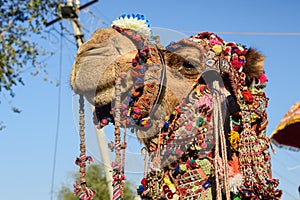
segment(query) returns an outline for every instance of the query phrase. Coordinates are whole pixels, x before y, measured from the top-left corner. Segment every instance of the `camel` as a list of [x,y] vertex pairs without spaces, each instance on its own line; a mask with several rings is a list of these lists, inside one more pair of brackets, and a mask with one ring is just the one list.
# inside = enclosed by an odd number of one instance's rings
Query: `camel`
[[[271,176],[270,157],[268,150],[268,139],[265,135],[267,122],[266,108],[268,100],[263,90],[266,85],[267,80],[264,73],[264,56],[258,51],[233,42],[226,42],[213,33],[205,32],[181,40],[164,47],[141,32],[125,27],[114,25],[112,27],[98,29],[91,38],[79,48],[71,71],[70,83],[74,92],[84,96],[88,102],[95,106],[95,122],[99,129],[110,123],[116,126],[135,130],[140,141],[144,144],[150,159],[150,167],[137,190],[142,199],[280,199],[281,191],[277,189],[278,181]],[[121,16],[122,20],[131,17]],[[116,140],[120,143],[120,135]]]

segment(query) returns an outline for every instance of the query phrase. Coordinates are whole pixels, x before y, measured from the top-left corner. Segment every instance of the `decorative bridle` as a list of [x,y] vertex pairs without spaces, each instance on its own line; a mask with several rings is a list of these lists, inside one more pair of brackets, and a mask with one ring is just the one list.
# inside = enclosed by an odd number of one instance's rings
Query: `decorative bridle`
[[[156,108],[161,102],[164,93],[166,77],[166,72],[165,65],[162,53],[155,48],[149,48],[150,44],[141,37],[132,31],[113,26],[114,29],[131,39],[138,48],[138,53],[132,62],[133,68],[131,74],[132,75],[134,84],[127,98],[121,102],[120,78],[116,79],[116,88],[115,93],[116,95],[114,113],[115,111],[115,144],[116,158],[113,166],[119,166],[121,158],[120,149],[120,126],[121,116],[124,120],[122,124],[126,126],[127,123],[129,126],[136,125],[143,127],[148,127],[152,125],[150,119],[151,113],[155,112]],[[122,179],[118,179],[114,178],[113,188],[114,194],[114,199],[122,198],[119,191],[122,191],[121,186]],[[113,177],[124,177],[124,171],[118,171],[121,167],[114,168],[114,173]],[[221,139],[222,153],[223,163],[226,159],[226,148],[224,148],[224,135]],[[214,125],[218,126],[222,120],[220,113],[215,113]],[[170,118],[170,121],[162,122],[161,128],[169,128],[167,127],[173,120],[173,126],[176,120]],[[153,60],[152,52],[156,52],[159,56],[161,64],[156,64],[157,61]],[[156,159],[152,157],[153,160],[159,160],[160,154],[160,144],[158,141],[158,150],[156,153]],[[121,77],[120,74],[120,66],[116,65],[115,69],[116,71],[116,77]],[[150,71],[151,82],[149,84],[147,78],[145,78],[145,73]],[[220,103],[220,97],[215,95],[216,102]],[[215,131],[215,136],[213,137],[219,138],[219,132]],[[190,94],[198,84],[198,79],[197,82],[194,86]],[[215,168],[218,168],[219,163],[215,162]],[[216,147],[216,154],[219,155],[219,151]],[[177,109],[177,115],[180,116],[179,110]],[[162,133],[159,133],[159,137],[161,137]],[[162,163],[153,163],[159,165]],[[229,192],[226,192],[228,198]],[[218,194],[221,194],[220,189]],[[159,69],[155,69],[156,66]],[[176,118],[180,120],[180,117]],[[214,130],[220,130],[216,128]]]
[[[178,183],[188,184],[185,179],[176,180],[179,174],[187,172],[183,167],[189,167],[192,172],[199,173],[201,190],[194,192],[204,199],[212,185],[208,178],[209,169],[201,171],[205,166],[212,165],[215,171],[216,199],[222,199],[221,187],[224,188],[226,199],[230,199],[229,176],[229,163],[235,173],[243,177],[243,181],[235,190],[237,194],[236,199],[244,197],[268,197],[276,199],[280,198],[281,192],[275,189],[278,184],[277,180],[269,177],[268,173],[270,169],[268,156],[266,152],[268,145],[265,139],[265,128],[267,123],[265,110],[267,105],[267,99],[263,91],[255,91],[257,79],[246,74],[243,70],[247,48],[235,43],[227,43],[212,33],[205,32],[189,38],[187,43],[191,43],[196,47],[202,46],[209,51],[205,64],[211,67],[217,65],[221,76],[228,75],[230,83],[230,93],[233,94],[241,111],[238,120],[230,117],[231,130],[229,134],[230,148],[234,153],[240,155],[228,163],[226,148],[226,141],[222,124],[223,120],[220,106],[224,101],[224,94],[220,93],[220,86],[214,81],[212,88],[199,84],[199,78],[193,87],[192,91],[174,111],[167,121],[158,119],[159,133],[146,146],[152,165],[152,170],[147,174],[138,191],[139,195],[149,195],[155,198],[160,198],[161,194],[158,188],[163,187],[163,194],[171,199],[176,195],[186,196],[187,191]],[[121,100],[120,79],[116,79],[116,102],[113,110],[115,117],[115,140],[116,160],[114,164],[114,200],[122,198],[122,185],[124,178],[124,155],[122,160],[120,151],[123,145],[124,153],[126,146],[125,136],[121,144],[120,131],[121,126],[125,129],[130,126],[149,127],[153,124],[151,117],[157,105],[159,105],[164,94],[165,69],[163,57],[157,48],[134,31],[113,26],[115,30],[129,38],[136,45],[138,52],[132,62],[133,67],[131,73],[133,80],[133,87],[126,98]],[[178,154],[180,159],[186,155],[184,151],[198,154],[202,151],[208,153],[212,148],[199,148],[201,142],[214,145],[213,160],[210,164],[191,159],[185,165],[183,160],[173,169],[158,171],[153,168],[159,168],[176,160],[165,161],[167,156]],[[116,77],[124,77],[120,70],[120,66],[115,65]],[[202,115],[190,116],[191,111],[201,110]],[[179,142],[183,137],[185,140],[186,146]],[[186,137],[186,131],[195,132]],[[190,125],[189,121],[195,122],[196,126]],[[213,107],[216,109],[208,109],[204,106]],[[214,104],[206,99],[213,99]],[[167,175],[172,172],[175,177]],[[181,190],[174,192],[174,188]],[[108,123],[102,123],[102,127]],[[208,117],[214,115],[213,119]],[[258,84],[265,84],[260,82]]]

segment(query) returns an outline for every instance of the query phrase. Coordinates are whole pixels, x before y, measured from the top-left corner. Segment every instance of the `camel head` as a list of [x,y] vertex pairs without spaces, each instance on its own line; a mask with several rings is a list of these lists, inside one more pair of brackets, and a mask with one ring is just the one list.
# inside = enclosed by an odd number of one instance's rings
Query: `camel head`
[[[132,36],[120,33],[116,30],[112,28],[98,29],[91,38],[79,48],[76,58],[72,68],[71,77],[71,86],[75,93],[83,94],[90,103],[100,110],[106,108],[114,100],[115,94],[115,88],[116,80],[122,76],[121,86],[123,96],[127,95],[134,85],[133,74],[134,70],[133,61],[138,54],[138,49],[150,49],[148,63],[144,65],[152,66],[157,65],[158,67],[157,71],[145,72],[146,76],[150,76],[154,73],[158,74],[157,82],[157,86],[161,88],[161,97],[156,97],[154,93],[153,99],[164,98],[163,111],[167,117],[187,94],[198,76],[200,72],[191,64],[198,65],[203,61],[200,60],[204,53],[199,51],[199,49],[187,49],[186,53],[184,48],[178,51],[183,54],[189,53],[190,61],[181,56],[177,56],[176,53],[169,52],[160,45],[153,44],[148,40],[137,34],[128,30]],[[146,44],[137,44],[139,38]],[[116,72],[117,67],[120,71]]]
[[[222,153],[223,159],[219,164],[231,162],[230,169],[234,171],[231,180],[235,181],[236,185],[231,187],[231,192],[239,193],[242,197],[248,195],[248,191],[252,190],[251,195],[263,196],[267,199],[277,199],[281,193],[274,188],[278,185],[268,174],[270,170],[268,147],[268,141],[265,136],[265,130],[267,123],[266,109],[268,100],[262,90],[266,84],[267,80],[264,74],[264,56],[254,49],[232,42],[226,42],[213,33],[204,32],[181,40],[164,47],[151,39],[148,27],[140,24],[132,18],[127,18],[135,23],[128,28],[121,27],[127,23],[123,17],[111,27],[97,30],[91,38],[79,48],[71,73],[71,86],[75,93],[82,95],[95,107],[96,124],[101,128],[110,122],[114,124],[117,111],[119,120],[124,128],[134,128],[139,139],[143,142],[151,160],[152,168],[145,178],[139,193],[146,199],[160,198],[175,199],[185,195],[182,191],[197,192],[193,191],[194,185],[186,177],[191,176],[191,172],[200,173],[200,178],[195,180],[195,184],[202,185],[201,190],[207,190],[205,195],[200,199],[212,199],[212,190],[210,178],[215,176],[213,170],[219,166],[214,162],[213,152],[217,138],[214,125],[219,124],[220,132],[226,135],[227,146],[223,141],[223,147],[233,154],[226,161],[225,152]],[[252,170],[257,170],[257,163],[249,167],[248,163],[260,159],[264,164],[258,166],[264,169],[260,173],[260,177],[252,178]],[[242,156],[238,156],[248,153],[249,148],[239,145],[241,140],[250,146],[257,158]],[[213,109],[217,105],[219,110],[229,107],[224,113],[218,113]],[[238,181],[243,176],[254,182],[249,183]],[[257,183],[262,183],[262,189],[248,187]],[[207,171],[199,172],[203,167]],[[268,189],[272,194],[265,193]],[[135,27],[142,27],[141,31]],[[226,191],[226,184],[222,184]],[[240,190],[236,188],[246,188]]]
[[[159,44],[155,44],[141,34],[130,30],[125,30],[112,28],[104,28],[96,31],[90,40],[80,46],[73,65],[70,78],[71,86],[75,93],[81,94],[85,96],[87,100],[97,108],[100,119],[108,115],[111,104],[114,101],[116,80],[121,79],[121,87],[122,99],[126,98],[129,92],[140,86],[133,82],[141,76],[135,74],[140,72],[135,68],[136,62],[140,55],[140,50],[149,50],[147,62],[142,64],[146,66],[144,70],[145,75],[142,77],[144,85],[151,83],[152,77],[145,80],[145,76],[152,76],[156,75],[155,89],[160,90],[159,95],[158,92],[150,95],[152,101],[148,107],[144,109],[141,117],[148,117],[152,110],[151,106],[156,106],[155,112],[151,113],[154,118],[158,116],[168,117],[187,95],[191,91],[194,84],[199,81],[203,72],[212,70],[219,74],[219,79],[222,79],[222,70],[219,65],[220,57],[224,50],[218,50],[217,54],[206,44],[204,40],[209,41],[206,35],[197,36],[181,40],[176,43],[172,43],[166,49]],[[259,78],[263,73],[263,65],[264,57],[258,52],[253,49],[249,49],[242,57],[246,64],[243,70],[255,78]],[[154,66],[158,67],[150,72],[146,70]],[[232,58],[227,55],[228,59],[224,61],[228,64]]]

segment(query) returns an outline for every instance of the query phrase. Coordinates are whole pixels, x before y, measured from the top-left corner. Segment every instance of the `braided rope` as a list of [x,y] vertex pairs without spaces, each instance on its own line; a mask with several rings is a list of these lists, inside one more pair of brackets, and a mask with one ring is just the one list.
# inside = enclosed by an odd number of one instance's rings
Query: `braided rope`
[[219,169],[219,163],[220,159],[219,150],[219,133],[217,128],[218,126],[218,120],[217,115],[218,117],[218,112],[215,106],[217,103],[216,99],[217,100],[216,94],[214,91],[213,95],[214,99],[214,108],[216,109],[213,109],[213,129],[215,140],[215,157],[213,161],[215,171],[216,189],[216,200],[222,200],[221,188],[220,184],[219,173],[221,169]]
[[113,200],[118,200],[122,199],[122,186],[121,181],[122,183],[121,176],[121,138],[120,125],[121,125],[120,121],[121,115],[120,111],[121,93],[121,82],[120,75],[121,71],[120,67],[117,63],[115,66],[115,80],[116,84],[115,89],[115,128],[114,132],[115,140],[115,157],[113,179],[114,179],[113,184]]
[[[144,156],[144,177],[146,177],[148,171],[147,168],[147,157],[148,157],[146,148],[144,146],[141,150],[141,155]],[[144,149],[144,153],[143,151]]]
[[80,95],[79,100],[79,126],[80,146],[80,156],[76,158],[75,164],[76,164],[80,167],[79,174],[80,180],[80,184],[79,186],[76,182],[73,186],[74,186],[74,192],[78,197],[78,199],[83,200],[91,200],[95,194],[94,190],[88,188],[86,182],[86,162],[93,162],[93,161],[92,157],[88,156],[86,156],[85,133],[84,128],[85,130],[85,124],[84,103],[84,99],[83,95]]
[[[126,145],[127,145],[126,142],[126,126],[124,123],[124,137],[123,142],[121,146],[122,152],[122,158],[121,169],[121,173],[124,174],[125,170],[125,161]],[[121,184],[121,196],[124,197],[124,181],[122,181]]]
[[[85,135],[84,128],[85,130],[84,107],[84,99],[82,95],[80,95],[79,100],[79,107],[80,105],[79,112],[79,124],[80,146],[80,157],[86,155]],[[83,160],[80,166],[80,178],[81,184],[86,183],[86,177],[85,179],[86,171],[86,162],[84,161]]]
[[[230,200],[229,178],[229,168],[227,160],[226,140],[225,138],[223,125],[222,112],[221,104],[222,102],[222,94],[219,93],[220,89],[219,85],[217,81],[213,81],[213,87],[215,91],[213,94],[214,100],[214,107],[213,114],[214,114],[213,118],[214,134],[216,142],[215,147],[215,154],[214,165],[215,169],[216,187],[216,199],[218,200],[222,200],[221,186],[221,182],[225,191],[226,199],[226,200]],[[221,163],[222,166],[220,166],[220,161]],[[222,176],[219,175],[222,173]],[[221,157],[220,155],[221,152]]]
[[121,187],[120,182],[116,181],[114,181],[113,184],[113,200],[121,200]]
[[[219,127],[220,133],[221,147],[222,163],[224,167],[224,177],[223,181],[226,198],[226,200],[230,200],[230,196],[229,181],[229,168],[227,156],[226,141],[223,123],[224,123],[222,116],[222,111],[221,104],[223,99],[222,98],[222,94],[218,94],[217,97],[217,98],[218,103],[217,103],[219,114],[218,112],[219,122],[218,124],[222,125]],[[220,91],[219,84],[214,84],[214,88],[218,91]],[[216,81],[215,83],[217,83]]]

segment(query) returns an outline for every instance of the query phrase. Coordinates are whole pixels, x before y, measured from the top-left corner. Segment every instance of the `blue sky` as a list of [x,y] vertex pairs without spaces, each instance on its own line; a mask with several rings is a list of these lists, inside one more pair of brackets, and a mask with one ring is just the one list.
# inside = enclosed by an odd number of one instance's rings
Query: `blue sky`
[[[299,83],[300,65],[299,61],[300,33],[300,2],[295,0],[277,1],[263,1],[259,0],[247,1],[224,1],[218,0],[214,1],[188,0],[183,1],[157,0],[148,1],[132,0],[102,0],[89,7],[89,11],[82,11],[80,16],[86,39],[90,38],[92,33],[98,28],[105,27],[122,13],[142,13],[149,19],[151,26],[177,30],[188,36],[201,31],[209,31],[218,33],[225,41],[235,41],[258,49],[266,56],[265,69],[269,82],[265,93],[270,98],[268,110],[269,122],[267,130],[267,136],[275,129],[280,120],[293,103],[300,100]],[[33,200],[50,199],[53,159],[56,129],[57,127],[58,87],[42,80],[43,76],[32,78],[29,72],[24,73],[25,86],[15,87],[16,96],[11,103],[22,110],[21,114],[12,113],[9,104],[10,98],[1,96],[0,113],[0,121],[4,121],[6,128],[0,132],[0,150],[2,154],[0,168],[2,180],[0,184],[1,199],[29,199]],[[59,24],[49,27],[44,34],[49,38],[45,41],[37,40],[46,49],[54,52],[56,54],[45,59],[49,73],[48,78],[55,81],[59,79],[60,54],[62,57],[61,104],[59,134],[58,138],[55,180],[54,189],[57,193],[62,183],[73,184],[70,174],[78,169],[74,162],[79,153],[79,140],[76,122],[73,111],[77,112],[76,107],[73,103],[74,95],[69,85],[69,76],[76,51],[70,22],[63,20],[63,25],[70,32],[64,31],[62,50],[60,46],[60,37],[56,30],[60,31]],[[280,187],[284,192],[283,199],[299,199],[298,191],[300,172],[300,153],[298,153],[276,148],[277,155],[272,154],[273,175],[280,179]],[[88,150],[93,154],[97,154],[96,143],[92,136],[88,140]],[[131,157],[137,156],[138,150],[134,148],[128,150]],[[88,125],[87,131],[93,136],[93,125]],[[278,35],[269,35],[264,33],[283,33]],[[137,145],[133,136],[129,141]],[[298,33],[292,36],[284,33]],[[107,130],[108,137],[111,130]],[[242,32],[248,34],[241,34],[237,32]]]

